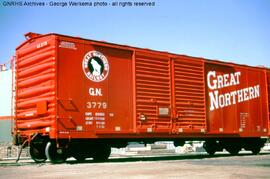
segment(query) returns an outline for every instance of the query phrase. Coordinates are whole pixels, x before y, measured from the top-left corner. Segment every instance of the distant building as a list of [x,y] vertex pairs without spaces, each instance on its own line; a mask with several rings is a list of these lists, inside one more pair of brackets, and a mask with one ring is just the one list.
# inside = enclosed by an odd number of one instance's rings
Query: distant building
[[11,133],[11,122],[10,117],[12,116],[11,112],[12,84],[12,71],[7,69],[1,65],[0,74],[0,142],[8,142],[12,140]]

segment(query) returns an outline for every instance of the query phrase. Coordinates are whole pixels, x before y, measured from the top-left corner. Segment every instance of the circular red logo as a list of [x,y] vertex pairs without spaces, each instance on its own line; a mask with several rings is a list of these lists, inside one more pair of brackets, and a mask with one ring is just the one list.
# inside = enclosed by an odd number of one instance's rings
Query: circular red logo
[[107,58],[101,53],[97,51],[89,51],[84,57],[82,65],[84,73],[85,73],[86,77],[92,81],[96,82],[100,82],[106,79],[108,75],[109,71],[109,64]]

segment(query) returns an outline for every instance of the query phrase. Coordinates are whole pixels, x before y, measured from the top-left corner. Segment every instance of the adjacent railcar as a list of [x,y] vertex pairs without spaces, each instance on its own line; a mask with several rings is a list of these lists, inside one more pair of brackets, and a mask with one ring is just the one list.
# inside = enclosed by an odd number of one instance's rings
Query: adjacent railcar
[[109,157],[112,147],[125,147],[129,141],[137,141],[148,143],[167,140],[174,141],[175,146],[181,146],[188,140],[205,140],[204,147],[207,152],[212,155],[217,151],[225,149],[235,156],[243,148],[257,154],[269,135],[269,98],[270,70],[262,67],[253,67],[195,57],[174,54],[86,39],[56,34],[47,34],[43,35],[32,33],[25,34],[27,40],[16,49],[16,82],[14,140],[15,144],[29,144],[31,157],[37,162],[42,162],[48,159],[54,163],[64,162],[69,156],[81,161],[90,157],[97,161],[104,161]]

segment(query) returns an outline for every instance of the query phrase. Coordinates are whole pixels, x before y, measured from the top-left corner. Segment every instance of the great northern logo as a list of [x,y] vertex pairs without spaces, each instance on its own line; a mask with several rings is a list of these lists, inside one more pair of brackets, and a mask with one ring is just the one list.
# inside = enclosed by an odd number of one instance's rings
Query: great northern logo
[[108,75],[109,71],[109,64],[107,58],[101,53],[97,51],[89,51],[84,57],[82,65],[83,66],[83,70],[87,78],[95,82],[100,82],[106,79]]

